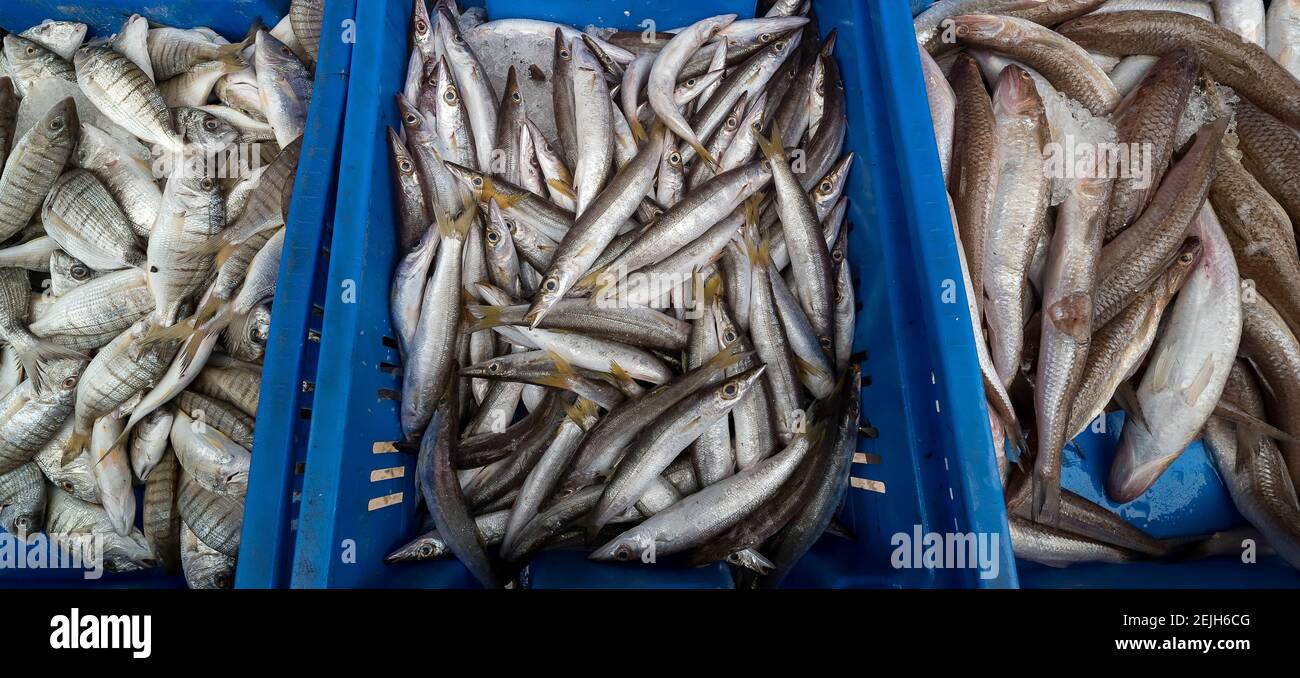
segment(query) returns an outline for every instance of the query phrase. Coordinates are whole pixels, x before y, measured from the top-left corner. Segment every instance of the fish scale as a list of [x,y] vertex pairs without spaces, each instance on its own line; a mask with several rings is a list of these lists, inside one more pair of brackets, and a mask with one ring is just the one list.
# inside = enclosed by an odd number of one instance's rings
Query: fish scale
[[203,543],[229,557],[237,557],[239,548],[243,518],[244,503],[241,499],[220,495],[206,490],[187,473],[179,470],[180,475],[177,497],[177,510],[185,526],[189,527]]
[[78,83],[87,98],[112,121],[144,141],[160,145],[174,153],[181,150],[171,115],[160,91],[153,81],[128,58],[110,49],[102,47],[83,47],[74,58]]
[[72,99],[65,99],[46,113],[34,127],[14,144],[0,176],[0,240],[6,240],[23,229],[37,212],[67,161],[75,141],[73,131],[78,121]]
[[48,234],[59,243],[63,250],[97,270],[105,271],[143,266],[145,256],[125,215],[101,182],[91,172],[77,169],[63,174],[51,189],[43,207],[42,218]]

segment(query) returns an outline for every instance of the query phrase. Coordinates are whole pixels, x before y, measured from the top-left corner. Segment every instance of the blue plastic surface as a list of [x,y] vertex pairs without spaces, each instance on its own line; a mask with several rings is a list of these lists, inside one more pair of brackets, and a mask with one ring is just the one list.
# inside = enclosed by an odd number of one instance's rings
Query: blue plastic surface
[[[974,338],[959,284],[960,268],[943,197],[939,166],[927,111],[908,4],[893,0],[815,0],[822,33],[838,27],[838,56],[846,84],[850,124],[845,148],[858,154],[849,182],[850,252],[860,310],[854,349],[868,356],[864,361],[863,418],[879,435],[858,441],[861,453],[842,517],[857,539],[823,538],[786,581],[792,587],[915,587],[1015,585],[1014,571],[1004,567],[995,579],[981,580],[975,570],[895,569],[890,563],[891,537],[920,525],[924,530],[999,533],[1001,563],[1011,560],[980,379],[975,366]],[[393,195],[384,134],[398,122],[393,96],[401,88],[407,55],[405,35],[411,7],[406,0],[360,2],[339,184],[346,187],[337,204],[315,409],[332,414],[313,418],[292,585],[296,587],[473,586],[465,569],[454,561],[386,567],[381,558],[417,531],[413,458],[383,450],[398,437],[399,358],[392,339],[387,302],[395,257]],[[718,587],[731,585],[723,569],[669,570],[664,566],[618,567],[591,563],[575,552],[542,554],[528,568],[531,587]],[[704,0],[687,4],[578,0],[543,2],[488,1],[489,18],[564,17],[582,26],[630,7],[663,26],[734,10],[732,1]],[[350,301],[340,294],[344,288],[356,292]]]
[[[310,112],[289,218],[263,372],[262,390],[236,586],[285,586],[293,543],[292,527],[294,501],[302,477],[293,473],[295,465],[305,459],[307,429],[301,417],[302,408],[310,406],[310,393],[303,390],[316,378],[315,343],[307,339],[319,334],[323,290],[326,235],[321,235],[326,224],[331,223],[339,139],[351,43],[323,38]],[[6,0],[0,4],[0,27],[18,32],[45,19],[68,19],[89,23],[92,36],[115,33],[124,19],[136,12],[155,22],[183,27],[209,26],[233,41],[241,38],[256,19],[273,26],[288,10],[289,0],[97,0],[81,3],[53,0]],[[0,586],[33,587],[184,587],[184,579],[154,570],[127,574],[105,574],[101,581],[84,580],[80,571],[0,569]],[[352,0],[330,0],[325,24],[339,26],[352,17]]]
[[[1194,441],[1145,494],[1126,504],[1116,504],[1105,495],[1105,481],[1123,428],[1123,414],[1107,414],[1104,426],[1092,426],[1065,449],[1062,476],[1062,486],[1110,509],[1135,526],[1158,538],[1204,535],[1246,524],[1235,508],[1214,465],[1200,441]],[[1263,588],[1300,587],[1300,574],[1275,555],[1247,565],[1228,557],[1181,563],[1102,564],[1052,568],[1025,561],[1016,561],[1016,576],[1023,587],[1107,588],[1182,587]],[[916,185],[919,190],[943,198],[944,186],[937,174]],[[981,505],[985,510],[1005,513],[1000,490],[990,493]],[[933,3],[929,0],[911,0],[912,10],[917,13]],[[972,451],[976,455],[991,459],[995,455],[991,442],[987,448]],[[935,217],[951,228],[947,209]],[[930,117],[923,113],[914,116],[930,126]],[[913,83],[924,92],[923,81],[914,78]],[[985,440],[972,432],[968,439]],[[1009,544],[1011,539],[1004,533],[1002,541]],[[906,40],[915,40],[909,30]],[[936,155],[933,145],[926,151]],[[986,479],[977,484],[988,487]],[[931,164],[937,167],[937,154]]]

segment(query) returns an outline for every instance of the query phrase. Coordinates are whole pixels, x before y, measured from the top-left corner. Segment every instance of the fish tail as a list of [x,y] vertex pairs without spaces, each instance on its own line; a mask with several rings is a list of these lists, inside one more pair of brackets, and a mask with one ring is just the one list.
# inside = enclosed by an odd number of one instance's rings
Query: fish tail
[[32,336],[29,341],[22,341],[22,347],[15,346],[18,352],[18,358],[23,367],[24,373],[32,380],[33,384],[38,390],[42,388],[45,380],[44,366],[53,361],[66,359],[71,360],[85,360],[86,356],[74,349],[38,339]]
[[588,422],[592,420],[596,413],[596,407],[595,403],[585,398],[579,397],[574,404],[570,404],[566,403],[563,405],[567,415],[574,423],[585,430]]
[[467,194],[462,194],[462,212],[453,220],[444,212],[437,210],[437,221],[440,233],[443,238],[461,240],[465,239],[472,224],[477,215],[477,206],[474,202],[472,197]]
[[636,385],[634,380],[630,374],[616,361],[611,361],[610,366],[610,374],[620,383],[621,389],[626,393],[634,392]]
[[185,340],[198,331],[188,322],[179,322],[169,326],[159,325],[152,325],[138,341],[138,345],[143,349],[169,342]]
[[774,125],[772,130],[770,139],[765,140],[761,135],[756,135],[756,139],[761,151],[768,160],[773,161],[781,159],[784,153],[784,147],[780,130]]
[[570,199],[574,199],[577,195],[570,183],[558,178],[553,178],[546,181],[547,185],[556,192]]
[[466,335],[479,331],[486,330],[503,325],[501,307],[490,305],[480,305],[472,304],[466,306],[467,312],[474,317],[474,322],[470,323],[465,331]]
[[715,157],[710,153],[698,139],[689,142],[691,146],[696,152],[698,156],[710,165],[718,169],[719,164]]
[[80,432],[74,432],[65,445],[61,459],[61,465],[65,466],[70,463],[82,454],[89,442],[89,438],[88,434]]
[[637,116],[633,115],[628,121],[629,126],[637,142],[644,142],[648,140],[648,136],[642,124]]
[[1059,483],[1059,479],[1055,480],[1043,477],[1037,465],[1031,477],[1032,489],[1032,517],[1035,522],[1051,525],[1055,524],[1059,511],[1061,489]]

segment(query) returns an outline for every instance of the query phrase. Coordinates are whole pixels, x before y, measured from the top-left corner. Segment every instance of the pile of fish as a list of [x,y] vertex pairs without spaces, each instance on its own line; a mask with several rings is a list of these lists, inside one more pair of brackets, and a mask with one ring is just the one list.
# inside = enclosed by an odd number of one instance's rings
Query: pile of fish
[[[840,156],[848,120],[833,31],[823,40],[797,1],[778,1],[764,17],[713,16],[665,33],[580,32],[566,25],[458,12],[454,2],[415,0],[406,86],[398,98],[402,129],[390,131],[398,215],[398,264],[392,283],[391,314],[403,362],[401,423],[407,446],[418,451],[417,480],[432,528],[389,556],[390,563],[455,555],[485,587],[509,584],[542,548],[590,548],[592,560],[661,562],[675,555],[688,564],[732,563],[740,584],[776,585],[827,529],[846,491],[858,430],[859,370],[851,356],[856,309],[848,264],[845,185],[853,155]],[[492,69],[504,44],[542,46],[524,63]]]
[[[101,556],[107,571],[130,571],[159,566],[182,572],[191,587],[229,587],[233,582],[259,395],[261,369],[284,236],[285,213],[298,161],[316,43],[298,36],[300,26],[319,26],[322,3],[294,1],[290,16],[270,32],[256,25],[244,41],[233,44],[208,29],[159,26],[133,15],[111,38],[86,40],[87,25],[57,20],[5,37],[0,92],[0,315],[0,521],[12,535],[87,538],[73,542],[87,564]],[[237,150],[254,161],[229,166],[210,163]]]
[[1188,556],[1218,542],[1240,549],[1241,540],[1157,541],[1094,502],[1061,488],[1062,449],[1109,410],[1122,408],[1127,416],[1106,483],[1107,496],[1120,504],[1142,496],[1196,438],[1201,437],[1236,507],[1261,540],[1300,569],[1300,409],[1300,264],[1296,242],[1300,199],[1300,1],[1252,0],[941,0],[914,20],[940,153],[964,262],[980,363],[998,452],[1006,439],[1017,449],[1016,469],[1000,458],[1016,555],[1052,565]]

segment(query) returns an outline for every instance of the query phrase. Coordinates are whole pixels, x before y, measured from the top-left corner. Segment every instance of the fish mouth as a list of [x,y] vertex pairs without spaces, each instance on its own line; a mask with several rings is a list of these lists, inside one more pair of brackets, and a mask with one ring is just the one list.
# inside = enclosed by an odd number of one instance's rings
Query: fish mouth
[[1138,498],[1150,488],[1181,453],[1173,454],[1146,460],[1138,460],[1131,445],[1122,443],[1111,466],[1107,487],[1107,494],[1113,500],[1119,503],[1128,503]]

